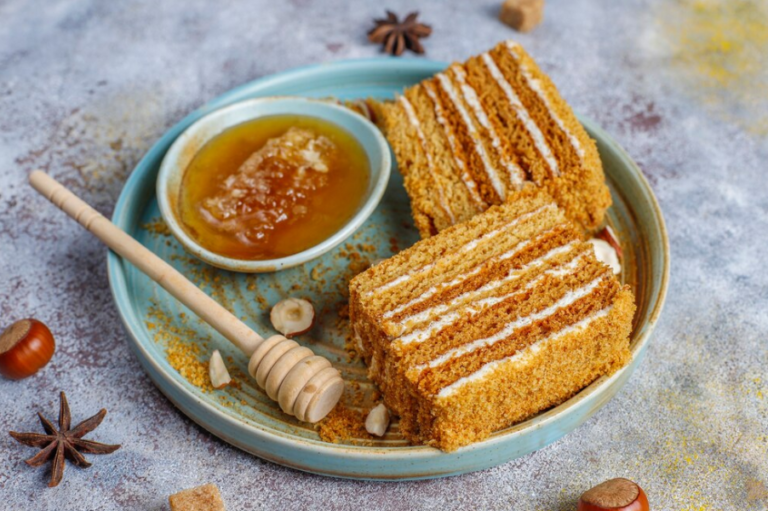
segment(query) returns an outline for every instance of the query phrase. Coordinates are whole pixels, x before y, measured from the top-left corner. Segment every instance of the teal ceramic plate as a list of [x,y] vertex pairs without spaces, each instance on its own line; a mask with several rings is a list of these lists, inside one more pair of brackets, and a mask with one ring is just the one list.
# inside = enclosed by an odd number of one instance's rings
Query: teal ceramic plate
[[[638,168],[612,138],[591,121],[580,119],[597,142],[614,202],[607,216],[621,238],[624,255],[622,279],[635,289],[638,305],[632,336],[632,361],[609,379],[603,377],[566,402],[516,426],[495,433],[489,439],[448,454],[427,447],[406,445],[395,422],[383,439],[374,441],[351,438],[333,444],[321,440],[315,428],[284,415],[246,375],[247,359],[144,275],[110,252],[107,267],[113,295],[133,349],[147,373],[163,393],[190,418],[226,442],[268,460],[302,470],[341,477],[376,479],[413,479],[447,476],[488,468],[535,451],[575,429],[618,392],[641,361],[664,301],[669,269],[668,243],[661,212],[646,180]],[[304,296],[313,302],[320,316],[313,330],[298,339],[334,362],[348,383],[343,402],[351,411],[371,408],[375,390],[367,379],[362,362],[349,360],[344,348],[347,329],[345,306],[347,281],[372,261],[411,245],[418,239],[409,214],[409,204],[398,173],[392,172],[385,196],[372,216],[345,242],[323,256],[304,265],[271,274],[236,274],[210,267],[186,254],[160,221],[154,183],[164,153],[183,130],[206,113],[244,99],[269,95],[332,96],[342,99],[388,96],[443,69],[446,64],[422,60],[373,59],[320,65],[286,72],[240,86],[196,110],[167,132],[144,157],[129,178],[116,205],[113,221],[187,276],[258,331],[270,334],[268,308],[284,296]],[[239,385],[220,391],[206,391],[193,383],[206,381],[203,362],[216,347],[232,359],[228,365]],[[173,367],[185,367],[182,374]]]

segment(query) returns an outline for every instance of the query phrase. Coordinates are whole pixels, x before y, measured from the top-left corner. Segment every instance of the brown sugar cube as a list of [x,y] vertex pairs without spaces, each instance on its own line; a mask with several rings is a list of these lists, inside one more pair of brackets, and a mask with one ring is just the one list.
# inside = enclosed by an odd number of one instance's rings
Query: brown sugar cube
[[171,511],[225,511],[225,506],[217,486],[213,484],[207,484],[178,492],[170,496],[169,499]]
[[528,32],[540,24],[543,18],[544,0],[507,0],[503,3],[499,14],[499,18],[502,22],[516,30],[523,32]]

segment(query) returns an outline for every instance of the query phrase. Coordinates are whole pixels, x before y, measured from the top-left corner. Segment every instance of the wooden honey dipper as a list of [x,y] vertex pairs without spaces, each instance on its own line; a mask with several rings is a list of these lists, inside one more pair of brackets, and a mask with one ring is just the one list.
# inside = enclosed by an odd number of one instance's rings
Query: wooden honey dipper
[[249,357],[248,371],[270,398],[277,401],[283,411],[303,421],[314,423],[325,417],[338,402],[344,390],[344,382],[339,373],[325,357],[314,355],[313,351],[279,334],[265,339],[201,290],[174,268],[99,213],[50,176],[39,170],[30,173],[29,182],[36,190],[92,233],[116,253],[130,262],[219,332]]

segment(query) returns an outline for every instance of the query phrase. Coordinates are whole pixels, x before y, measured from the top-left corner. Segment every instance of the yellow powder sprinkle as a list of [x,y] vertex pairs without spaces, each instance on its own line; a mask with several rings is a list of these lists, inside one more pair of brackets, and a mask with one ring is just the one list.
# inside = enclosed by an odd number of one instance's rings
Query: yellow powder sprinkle
[[703,102],[712,112],[729,122],[734,122],[757,134],[768,135],[768,95],[765,88],[768,81],[768,3],[749,0],[685,0],[680,2],[662,2],[657,12],[661,33],[653,35],[668,58],[672,69],[677,72],[677,79],[685,86],[680,88]]
[[200,350],[197,345],[174,341],[170,341],[166,349],[169,363],[175,369],[189,382],[207,392],[211,390],[210,379],[208,373],[208,363],[199,361]]
[[176,325],[173,318],[163,311],[156,303],[152,303],[147,312],[148,317],[153,319],[146,321],[147,328],[151,331],[155,342],[164,346],[168,362],[176,371],[190,383],[198,387],[205,393],[213,390],[208,372],[207,349],[207,339],[203,340],[196,339],[199,334],[190,328]]

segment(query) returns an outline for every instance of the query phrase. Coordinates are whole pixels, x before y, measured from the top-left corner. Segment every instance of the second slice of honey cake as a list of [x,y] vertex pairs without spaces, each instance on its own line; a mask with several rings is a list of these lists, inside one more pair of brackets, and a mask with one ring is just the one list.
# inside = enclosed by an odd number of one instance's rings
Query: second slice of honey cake
[[386,405],[401,418],[400,431],[411,441],[450,450],[484,438],[496,431],[565,400],[600,376],[617,370],[629,360],[629,336],[634,308],[632,292],[620,284],[609,267],[595,259],[592,249],[547,193],[528,186],[506,202],[419,243],[357,276],[350,284],[350,311],[353,334],[369,369],[369,376],[381,389]]
[[460,63],[453,63],[447,69],[406,89],[394,101],[380,104],[381,125],[392,147],[410,199],[414,221],[422,237],[426,238],[469,218],[495,204],[500,204],[526,184],[533,184],[546,190],[576,225],[588,231],[600,226],[611,201],[596,146],[549,78],[519,44],[505,40],[489,50]]

